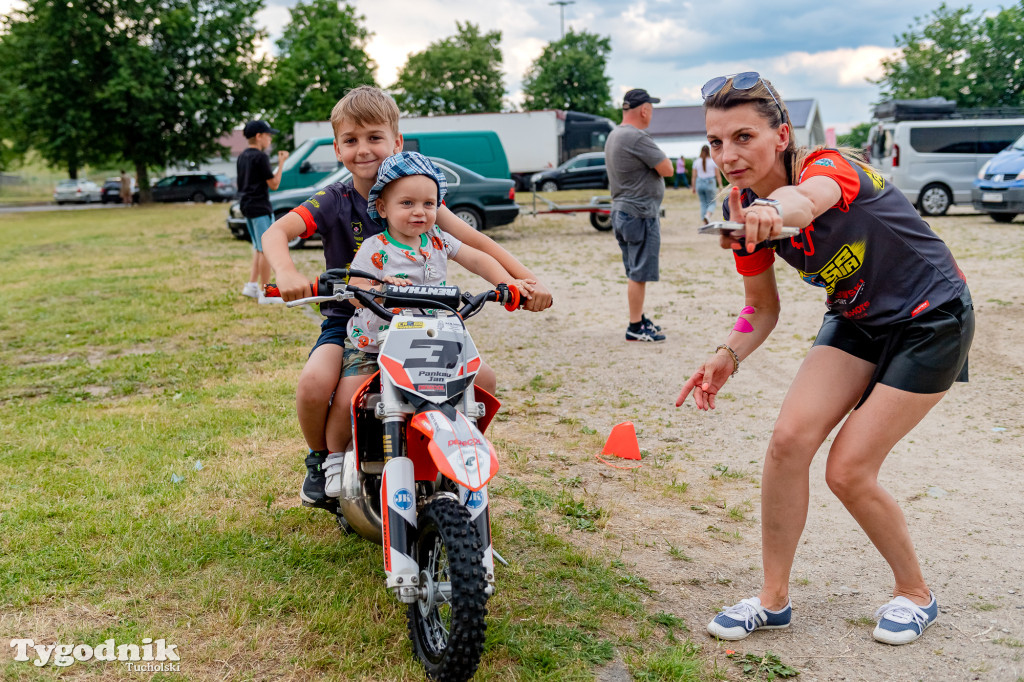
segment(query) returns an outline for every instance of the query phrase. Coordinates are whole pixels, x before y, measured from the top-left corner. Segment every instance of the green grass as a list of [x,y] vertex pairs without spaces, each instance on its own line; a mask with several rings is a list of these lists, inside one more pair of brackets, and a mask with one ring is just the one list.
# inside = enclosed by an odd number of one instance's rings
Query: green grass
[[[340,536],[327,514],[297,506],[296,489],[302,478],[303,445],[294,414],[294,385],[317,330],[314,322],[297,311],[256,305],[236,292],[248,273],[249,248],[228,236],[221,205],[0,215],[4,285],[0,290],[0,481],[0,612],[11,638],[95,644],[112,637],[120,644],[161,637],[178,646],[182,673],[152,679],[235,679],[420,680],[423,674],[407,642],[404,608],[384,590],[380,548],[355,537]],[[608,514],[569,492],[578,480],[530,482],[503,473],[492,483],[494,545],[512,565],[497,567],[498,590],[488,605],[488,639],[477,680],[589,680],[613,659],[623,661],[637,679],[666,680],[713,678],[678,618],[645,610],[652,588],[622,565],[574,546],[565,535],[599,528]],[[116,664],[93,661],[73,664],[75,679],[139,679]],[[54,670],[1,658],[0,679],[51,679]],[[514,463],[529,456],[529,446],[504,439],[497,444],[500,457]],[[309,274],[317,271],[318,250],[295,254]],[[559,379],[539,374],[534,389],[553,390]],[[633,640],[640,623],[651,636]]]

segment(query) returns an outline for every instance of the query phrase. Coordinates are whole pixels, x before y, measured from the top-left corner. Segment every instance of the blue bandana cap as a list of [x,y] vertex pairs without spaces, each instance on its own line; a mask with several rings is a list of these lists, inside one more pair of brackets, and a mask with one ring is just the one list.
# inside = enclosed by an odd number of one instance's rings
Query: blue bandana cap
[[437,203],[440,207],[447,192],[447,185],[445,177],[441,170],[425,156],[417,152],[409,152],[403,151],[387,158],[383,161],[378,171],[377,180],[369,192],[367,199],[367,213],[372,220],[383,226],[387,222],[377,213],[376,202],[388,183],[403,177],[418,175],[424,175],[435,181],[438,187]]

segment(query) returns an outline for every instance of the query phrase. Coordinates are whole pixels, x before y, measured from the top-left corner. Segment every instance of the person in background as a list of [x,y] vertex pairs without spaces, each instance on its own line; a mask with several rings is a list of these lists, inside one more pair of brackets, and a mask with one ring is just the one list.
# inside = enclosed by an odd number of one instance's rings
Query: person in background
[[680,155],[676,161],[675,167],[674,186],[675,190],[679,188],[680,180],[682,180],[684,187],[689,188],[690,184],[689,178],[687,174],[684,156]]
[[606,163],[612,200],[611,214],[614,233],[620,248],[627,278],[627,294],[629,322],[625,335],[627,341],[657,342],[666,339],[660,328],[644,314],[646,282],[659,280],[660,222],[660,207],[665,191],[665,179],[674,173],[673,165],[646,131],[652,120],[654,103],[660,102],[660,98],[653,98],[644,89],[632,89],[624,97],[622,123],[610,132],[605,147]]
[[131,207],[133,203],[132,199],[133,195],[133,182],[131,178],[123,168],[120,172],[119,180],[120,186],[119,190],[121,201],[124,204]]
[[719,169],[715,163],[710,157],[710,151],[708,145],[703,145],[698,159],[694,161],[692,168],[693,179],[692,186],[692,191],[698,195],[700,202],[700,216],[704,224],[709,224],[713,215],[715,198],[722,185],[719,182]]
[[241,212],[245,218],[253,249],[253,255],[249,280],[242,289],[242,294],[257,299],[259,303],[283,303],[280,297],[265,295],[264,289],[270,278],[270,265],[264,256],[262,242],[263,235],[273,222],[273,211],[268,192],[279,187],[284,164],[289,155],[288,151],[278,150],[278,163],[276,171],[272,170],[266,151],[271,145],[273,135],[279,133],[263,120],[255,120],[247,123],[242,131],[249,145],[238,158],[236,166],[238,190]]

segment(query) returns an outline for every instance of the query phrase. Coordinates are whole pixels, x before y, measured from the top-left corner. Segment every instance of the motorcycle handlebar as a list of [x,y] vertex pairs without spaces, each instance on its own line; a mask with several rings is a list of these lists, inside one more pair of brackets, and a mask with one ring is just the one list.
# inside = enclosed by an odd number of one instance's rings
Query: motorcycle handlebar
[[[329,269],[316,280],[310,282],[311,297],[323,301],[329,300],[344,292],[348,294],[347,298],[355,298],[383,319],[391,320],[397,308],[421,308],[433,305],[451,310],[463,318],[473,315],[488,301],[500,302],[509,311],[515,311],[520,305],[520,295],[518,289],[501,283],[495,289],[473,296],[468,293],[461,293],[458,287],[434,285],[393,285],[384,283],[381,291],[364,289],[346,283],[348,278],[353,276],[380,282],[380,280],[366,272],[348,269]],[[275,284],[268,284],[266,290],[267,296],[280,296]]]

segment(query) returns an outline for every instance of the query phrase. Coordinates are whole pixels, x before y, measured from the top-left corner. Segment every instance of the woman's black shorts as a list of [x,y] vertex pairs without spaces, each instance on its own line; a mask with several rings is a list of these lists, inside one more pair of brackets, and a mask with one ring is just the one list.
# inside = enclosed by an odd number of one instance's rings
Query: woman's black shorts
[[964,382],[968,381],[968,352],[973,338],[975,326],[973,302],[966,286],[961,296],[921,314],[906,322],[880,327],[870,327],[852,322],[834,312],[827,312],[814,344],[837,348],[876,365],[877,369],[865,397],[875,382],[913,393],[925,394],[945,392],[955,381]]

